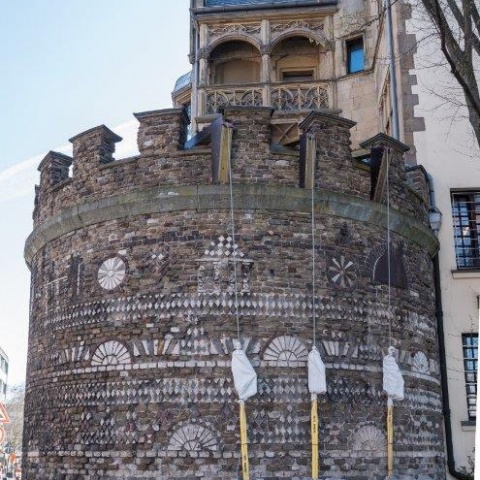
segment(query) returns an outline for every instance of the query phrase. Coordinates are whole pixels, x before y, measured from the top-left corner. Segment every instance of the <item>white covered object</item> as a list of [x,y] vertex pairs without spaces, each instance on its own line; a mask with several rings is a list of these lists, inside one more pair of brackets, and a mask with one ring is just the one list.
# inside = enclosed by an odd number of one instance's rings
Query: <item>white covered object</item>
[[234,379],[234,385],[240,400],[244,401],[253,396],[257,393],[257,377],[256,373],[248,359],[239,342],[235,342],[235,349],[232,355],[232,371]]
[[323,362],[319,352],[315,345],[309,353],[308,358],[308,387],[311,394],[321,394],[326,392],[326,377],[325,366]]
[[383,388],[390,400],[404,400],[404,380],[394,356],[395,347],[389,346],[388,353],[383,360]]

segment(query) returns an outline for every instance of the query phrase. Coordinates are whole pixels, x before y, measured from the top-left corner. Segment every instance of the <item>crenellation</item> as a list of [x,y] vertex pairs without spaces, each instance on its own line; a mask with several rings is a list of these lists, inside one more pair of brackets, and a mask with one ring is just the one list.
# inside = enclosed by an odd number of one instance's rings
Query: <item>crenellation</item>
[[109,163],[114,161],[113,154],[115,150],[115,144],[123,139],[104,125],[100,125],[83,132],[69,139],[73,146],[73,164],[74,168],[73,175],[78,176],[91,173],[93,168],[94,173],[99,165]]
[[69,169],[73,161],[72,157],[63,154],[58,152],[50,151],[43,159],[38,167],[38,171],[40,172],[40,192],[46,192],[51,188],[56,185],[69,178]]
[[406,169],[404,158],[404,154],[409,150],[408,146],[383,133],[379,133],[373,137],[362,142],[360,146],[365,149],[370,149],[373,157],[374,151],[378,152],[379,158],[378,171],[376,176],[371,180],[376,184],[371,186],[374,192],[373,199],[386,204],[388,198],[390,206],[394,208],[403,209],[407,210],[413,213],[414,211],[410,202],[410,197],[407,192]]
[[300,130],[305,134],[309,134],[313,135],[316,141],[315,178],[315,184],[317,188],[323,188],[351,193],[350,186],[351,184],[350,177],[356,172],[353,167],[353,159],[350,144],[350,130],[356,123],[352,121],[329,113],[313,111],[299,124]]
[[189,121],[184,109],[175,109],[167,109],[143,112],[134,114],[135,118],[140,122],[137,139],[139,151],[141,155],[159,155],[176,152],[183,150],[187,134],[187,128]]

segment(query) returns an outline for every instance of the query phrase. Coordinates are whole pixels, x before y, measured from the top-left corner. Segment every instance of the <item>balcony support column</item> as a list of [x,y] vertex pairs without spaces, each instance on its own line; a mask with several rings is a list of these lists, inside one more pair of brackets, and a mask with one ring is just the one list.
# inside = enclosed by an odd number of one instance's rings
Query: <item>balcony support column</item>
[[205,58],[200,57],[199,62],[199,84],[202,86],[207,85],[208,81],[208,60]]
[[270,82],[271,57],[269,53],[262,53],[261,74],[261,82],[264,84],[262,96],[263,96],[263,106],[271,106]]

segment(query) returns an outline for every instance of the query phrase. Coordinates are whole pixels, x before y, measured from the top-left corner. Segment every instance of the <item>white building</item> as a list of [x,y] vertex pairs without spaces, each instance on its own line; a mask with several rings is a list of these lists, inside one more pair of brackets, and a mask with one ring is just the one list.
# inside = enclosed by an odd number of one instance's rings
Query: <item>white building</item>
[[415,116],[425,119],[425,130],[414,132],[414,141],[417,153],[417,162],[425,167],[431,178],[437,208],[443,214],[438,236],[440,242],[439,265],[444,334],[448,401],[444,403],[444,412],[451,429],[446,424],[447,457],[451,478],[459,478],[455,473],[465,468],[470,472],[468,456],[473,460],[474,452],[476,413],[480,281],[480,152],[467,117],[465,108],[461,106],[464,96],[443,60],[437,39],[424,40],[420,38],[425,29],[417,27],[422,24],[416,16],[409,24],[410,31],[417,34],[417,50],[414,57],[415,67],[410,73],[415,75],[418,83],[412,90],[418,95],[418,104],[415,108]]

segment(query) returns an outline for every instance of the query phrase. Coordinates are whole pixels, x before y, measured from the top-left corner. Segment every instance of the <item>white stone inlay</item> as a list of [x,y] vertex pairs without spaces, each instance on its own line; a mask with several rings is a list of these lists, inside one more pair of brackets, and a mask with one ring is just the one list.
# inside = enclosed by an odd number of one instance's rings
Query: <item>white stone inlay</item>
[[217,440],[211,431],[200,425],[190,423],[179,428],[173,433],[168,446],[168,450],[185,450],[189,452],[201,451],[205,450],[216,451],[218,448]]
[[119,342],[115,341],[108,341],[99,346],[92,357],[92,361],[91,362],[93,366],[105,366],[127,364],[131,364],[131,359],[130,354],[125,346]]
[[104,261],[100,267],[98,271],[98,281],[101,287],[107,290],[111,290],[118,286],[124,279],[126,274],[126,266],[123,260],[118,257],[113,257]]

